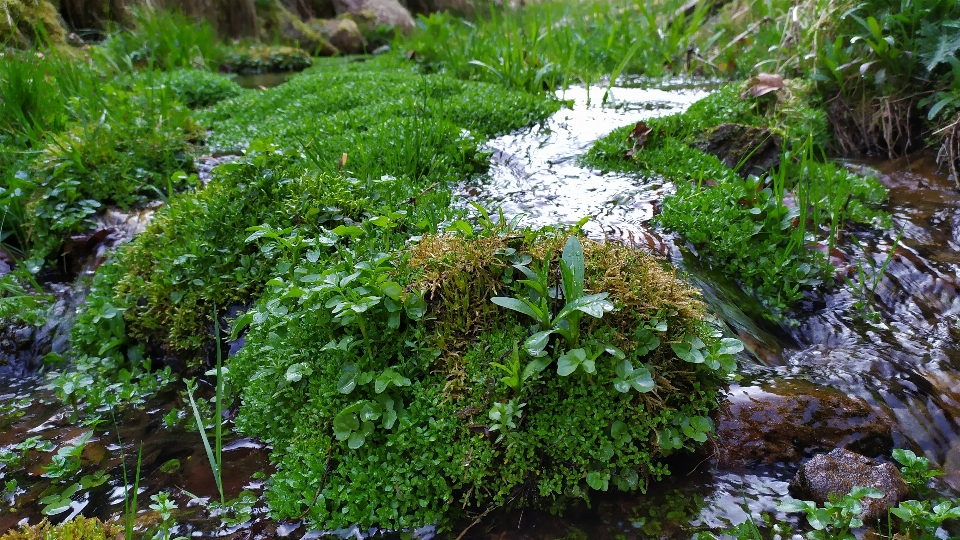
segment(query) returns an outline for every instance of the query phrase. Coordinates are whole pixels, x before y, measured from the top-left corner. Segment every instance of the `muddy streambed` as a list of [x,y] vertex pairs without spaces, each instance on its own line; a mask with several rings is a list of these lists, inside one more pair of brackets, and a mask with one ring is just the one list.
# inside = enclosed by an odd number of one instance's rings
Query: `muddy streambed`
[[[462,200],[503,207],[507,217],[522,213],[526,224],[574,223],[586,215],[593,218],[586,229],[591,236],[632,243],[663,256],[684,269],[702,290],[713,314],[749,345],[742,378],[727,391],[716,445],[701,455],[679,457],[670,467],[675,473],[643,495],[599,494],[590,507],[573,507],[561,518],[533,510],[492,513],[468,531],[467,538],[648,537],[687,537],[695,526],[719,530],[762,512],[775,513],[801,460],[841,445],[881,459],[894,447],[911,447],[948,472],[939,488],[955,496],[960,492],[960,337],[957,269],[960,264],[960,196],[927,159],[869,164],[892,191],[888,209],[895,218],[891,231],[849,230],[835,258],[842,274],[853,276],[858,264],[868,269],[883,263],[902,227],[904,234],[876,291],[875,304],[881,322],[869,324],[854,316],[855,290],[848,285],[828,287],[802,305],[796,326],[774,326],[757,315],[760,308],[723,277],[704,270],[681,240],[649,225],[659,202],[673,187],[664,181],[583,169],[575,161],[595,140],[619,126],[680,111],[707,94],[710,85],[677,83],[654,90],[618,86],[604,103],[604,88],[569,88],[563,97],[576,103],[542,124],[491,141],[492,167],[487,177],[457,187]],[[218,492],[199,435],[183,413],[177,428],[166,428],[164,417],[172,408],[189,409],[181,393],[171,389],[154,396],[143,408],[123,410],[99,425],[81,457],[85,473],[108,472],[104,484],[79,491],[54,522],[79,514],[107,518],[124,513],[123,461],[131,478],[142,451],[138,522],[148,528],[160,518],[148,509],[149,497],[163,489],[178,503],[176,534],[194,537],[259,538],[319,538],[299,524],[270,521],[262,495],[264,475],[270,475],[268,450],[254,440],[230,436],[224,443],[224,489],[229,499],[246,490],[253,498],[249,523],[218,530],[219,520],[186,492],[214,501]],[[0,387],[0,449],[8,449],[33,436],[63,447],[94,428],[76,425],[39,378],[11,379]],[[34,523],[43,518],[40,499],[59,490],[43,475],[53,453],[34,448],[24,453],[25,467],[0,469],[0,532],[24,520]],[[366,537],[378,531],[335,531],[341,537]],[[429,527],[415,534],[426,539],[435,534]],[[857,235],[861,250],[848,235]]]

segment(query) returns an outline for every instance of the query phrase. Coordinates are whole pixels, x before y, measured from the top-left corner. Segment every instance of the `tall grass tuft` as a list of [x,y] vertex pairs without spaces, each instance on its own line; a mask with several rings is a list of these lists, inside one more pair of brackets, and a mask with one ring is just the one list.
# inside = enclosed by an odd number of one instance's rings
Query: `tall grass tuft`
[[114,28],[103,43],[97,48],[98,58],[116,71],[131,71],[136,68],[150,67],[163,70],[170,70],[178,68],[189,68],[217,70],[225,55],[225,48],[211,25],[207,22],[195,22],[181,12],[155,9],[144,7],[131,8],[133,28],[124,30]]

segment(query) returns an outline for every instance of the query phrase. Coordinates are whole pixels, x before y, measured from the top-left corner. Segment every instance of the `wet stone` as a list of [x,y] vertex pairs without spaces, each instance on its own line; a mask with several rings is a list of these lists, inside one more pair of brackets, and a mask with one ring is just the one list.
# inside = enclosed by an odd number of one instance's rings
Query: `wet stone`
[[804,500],[811,500],[822,505],[831,494],[839,496],[847,495],[853,487],[873,487],[884,493],[885,497],[877,499],[865,498],[861,500],[864,509],[862,519],[866,522],[874,521],[886,515],[888,508],[895,507],[909,495],[909,487],[896,467],[889,463],[881,464],[867,457],[838,447],[827,454],[819,454],[803,465],[789,486],[792,495]]
[[745,178],[751,175],[760,176],[778,165],[782,151],[782,138],[767,129],[731,123],[724,123],[703,135],[695,144],[697,148],[706,153],[716,156],[728,167],[734,169]]
[[723,468],[747,468],[758,464],[797,463],[803,459],[836,448],[846,448],[871,456],[889,455],[893,447],[891,424],[887,416],[861,399],[851,397],[839,391],[802,380],[781,380],[774,383],[757,386],[731,385],[720,411],[717,426],[716,452],[719,466]]

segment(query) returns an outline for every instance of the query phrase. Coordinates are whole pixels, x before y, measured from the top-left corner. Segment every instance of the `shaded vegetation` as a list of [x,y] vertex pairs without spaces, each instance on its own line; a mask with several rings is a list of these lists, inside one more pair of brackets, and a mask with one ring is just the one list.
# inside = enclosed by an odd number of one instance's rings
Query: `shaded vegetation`
[[[696,249],[699,256],[738,281],[747,291],[759,298],[775,319],[786,319],[793,304],[808,290],[833,275],[826,255],[831,253],[839,232],[850,222],[880,226],[889,219],[875,207],[886,198],[886,192],[875,179],[860,177],[821,159],[830,142],[824,113],[797,104],[799,96],[788,97],[782,102],[770,95],[759,98],[740,98],[749,85],[731,84],[694,105],[684,113],[650,121],[642,137],[637,135],[637,126],[624,126],[597,142],[583,159],[588,165],[609,170],[630,171],[674,182],[677,193],[666,198],[657,222],[680,233]],[[723,122],[772,128],[787,140],[780,166],[766,174],[745,178],[718,158],[695,147],[700,137]],[[809,248],[822,241],[822,250]],[[743,149],[748,156],[753,148]]]

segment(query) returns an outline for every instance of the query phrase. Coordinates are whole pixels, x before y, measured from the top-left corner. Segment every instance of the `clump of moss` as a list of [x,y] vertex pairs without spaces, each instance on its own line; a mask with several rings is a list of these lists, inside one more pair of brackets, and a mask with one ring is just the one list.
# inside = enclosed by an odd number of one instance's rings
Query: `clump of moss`
[[65,31],[56,8],[47,0],[0,0],[0,43],[11,45],[21,48],[31,48],[39,46],[66,46]]
[[93,519],[78,516],[72,520],[53,526],[45,519],[36,525],[25,525],[18,531],[12,530],[0,536],[0,540],[110,540],[119,532],[112,525]]
[[[727,353],[699,317],[703,312],[695,291],[649,255],[624,246],[583,241],[585,292],[606,292],[617,310],[597,319],[584,317],[581,343],[590,351],[600,346],[593,370],[567,373],[561,367],[570,346],[553,339],[540,358],[524,353],[530,319],[494,305],[493,296],[525,296],[524,274],[516,267],[558,269],[560,248],[571,241],[564,230],[508,231],[500,229],[472,237],[453,235],[424,236],[413,248],[387,256],[327,260],[323,265],[304,264],[309,283],[292,302],[290,285],[277,284],[249,315],[254,322],[245,347],[230,365],[231,382],[244,390],[237,428],[272,443],[278,469],[267,496],[278,518],[308,514],[319,528],[360,527],[409,528],[437,522],[443,529],[464,513],[499,505],[563,507],[568,499],[589,498],[589,489],[640,490],[669,472],[662,458],[681,449],[695,447],[713,427],[708,417],[716,402],[715,389],[733,364],[689,363],[678,356],[684,344],[695,343],[713,360]],[[651,377],[641,393],[621,385],[627,365]],[[352,316],[340,304],[354,304],[368,297],[364,311]],[[533,364],[540,368],[511,382],[510,370],[528,372]]]
[[171,90],[178,101],[192,109],[207,107],[242,94],[242,89],[235,82],[220,74],[202,70],[190,69],[182,69],[169,72],[164,72],[155,75],[157,82],[165,86]]
[[221,69],[229,73],[252,74],[301,71],[313,64],[310,55],[300,48],[285,46],[270,46],[258,45],[243,49],[229,51],[224,57]]

